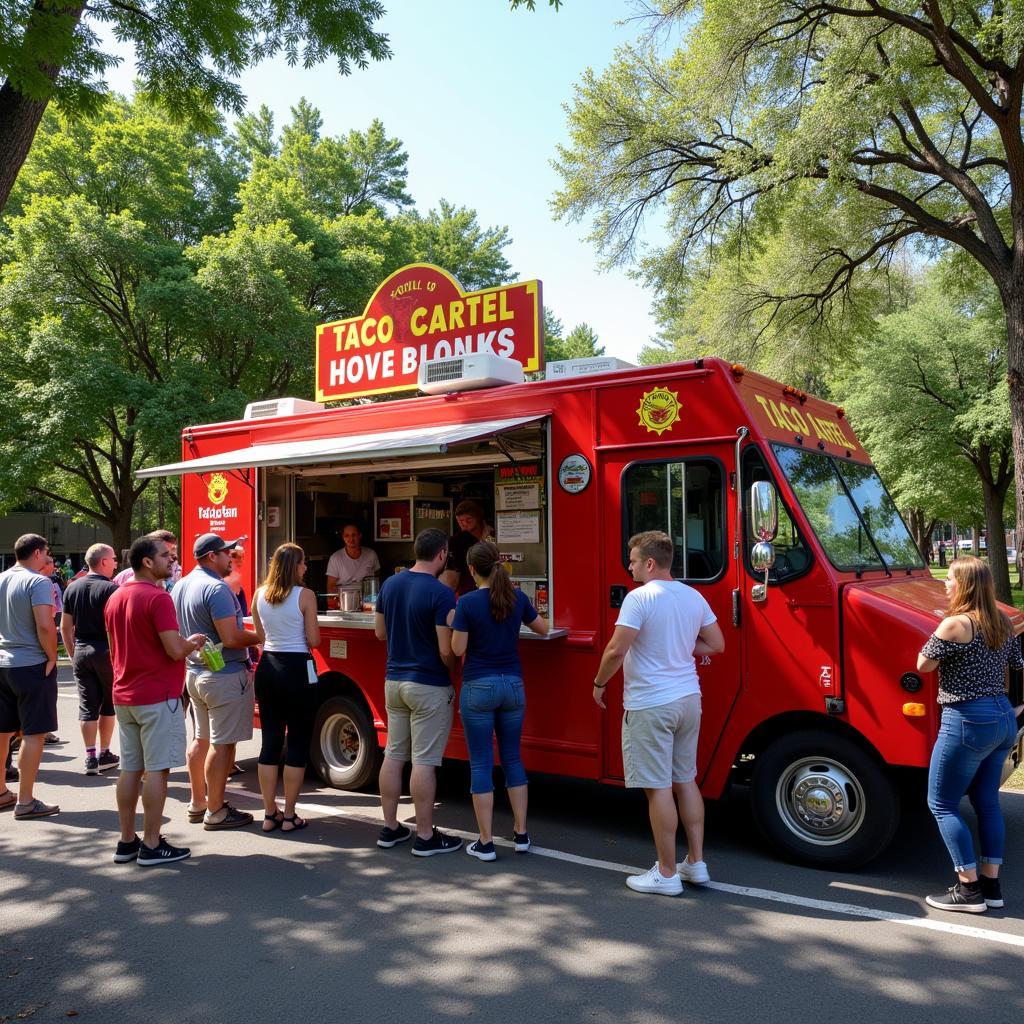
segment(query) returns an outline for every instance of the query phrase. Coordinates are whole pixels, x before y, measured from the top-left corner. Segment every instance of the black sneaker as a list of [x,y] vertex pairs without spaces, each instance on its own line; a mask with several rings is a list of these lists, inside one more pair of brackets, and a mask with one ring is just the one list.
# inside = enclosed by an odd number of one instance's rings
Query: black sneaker
[[981,888],[981,892],[987,907],[996,909],[1005,907],[1004,900],[1001,893],[1000,883],[998,878],[991,878],[981,875],[979,878]]
[[988,908],[979,883],[967,883],[959,882],[944,893],[937,896],[926,896],[926,903],[933,908],[949,911],[973,913],[984,913]]
[[411,830],[406,826],[400,823],[394,830],[386,826],[381,829],[377,841],[377,846],[381,848],[391,848],[400,843],[408,840],[412,834]]
[[12,765],[5,770],[5,782],[18,782],[20,778],[20,773],[17,767]]
[[85,766],[84,771],[86,775],[98,775],[100,770],[98,759],[95,755],[89,756],[87,755],[85,759]]
[[97,758],[99,771],[102,772],[119,767],[120,760],[119,756],[108,750],[101,753]]
[[430,838],[425,840],[417,836],[413,844],[412,854],[416,856],[425,857],[452,852],[456,852],[464,844],[462,839],[442,833],[435,827]]
[[513,832],[513,842],[516,853],[525,853],[529,851],[531,846],[531,840],[528,832],[524,833]]
[[127,863],[136,860],[142,848],[141,838],[136,834],[131,842],[118,841],[115,853],[113,859],[115,863]]
[[487,843],[483,843],[478,839],[466,847],[467,854],[483,861],[492,861],[496,860],[496,853],[493,841]]
[[136,862],[141,866],[152,866],[171,863],[188,858],[191,851],[187,848],[177,848],[170,845],[162,835],[157,848],[151,848],[140,842],[140,846]]

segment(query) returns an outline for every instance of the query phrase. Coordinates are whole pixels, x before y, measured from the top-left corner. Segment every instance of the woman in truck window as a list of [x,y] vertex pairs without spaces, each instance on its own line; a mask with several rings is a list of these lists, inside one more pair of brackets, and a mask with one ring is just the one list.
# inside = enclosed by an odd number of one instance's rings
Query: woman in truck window
[[519,750],[525,707],[525,694],[518,650],[520,625],[525,624],[538,635],[547,635],[548,625],[522,591],[515,589],[500,560],[497,547],[488,541],[473,545],[467,552],[468,569],[478,589],[459,599],[452,624],[452,651],[459,657],[465,655],[459,706],[470,756],[472,799],[480,834],[478,840],[466,847],[467,854],[488,862],[496,859],[492,830],[493,802],[493,739],[496,734],[500,758],[514,819],[514,843],[516,851],[526,853],[531,845],[526,823],[527,805],[527,779]]
[[[1023,664],[1019,642],[1007,617],[998,609],[990,566],[975,557],[952,560],[947,580],[948,614],[918,653],[918,670],[939,670],[938,701],[942,708],[941,726],[931,758],[928,780],[928,803],[953,862],[958,881],[944,894],[926,897],[927,905],[943,910],[977,913],[1004,906],[998,876],[1004,853],[1005,828],[998,797],[1003,763],[1017,736],[1016,719],[1006,694],[1008,664],[1020,668]],[[980,879],[970,830],[958,811],[963,795],[968,794],[978,818],[981,860]]]
[[[262,743],[258,766],[258,777],[265,808],[263,831],[267,833],[280,829],[285,833],[305,828],[308,822],[296,814],[295,806],[304,777],[315,715],[316,673],[311,652],[320,642],[315,594],[303,586],[306,564],[303,548],[287,542],[276,549],[272,557],[264,585],[255,591],[252,606],[253,624],[263,650],[255,675],[255,693],[259,703]],[[276,799],[280,755],[288,733],[284,772],[284,809],[279,809]]]

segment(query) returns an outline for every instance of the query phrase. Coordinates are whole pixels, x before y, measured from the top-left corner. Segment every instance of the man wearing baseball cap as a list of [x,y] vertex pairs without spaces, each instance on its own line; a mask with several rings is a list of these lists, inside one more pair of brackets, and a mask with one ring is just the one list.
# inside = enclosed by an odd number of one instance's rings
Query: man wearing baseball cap
[[203,822],[205,830],[222,830],[248,825],[254,816],[231,807],[225,800],[225,785],[235,759],[236,743],[253,737],[254,692],[247,666],[247,648],[257,642],[256,632],[244,629],[241,609],[224,578],[231,573],[230,553],[241,540],[226,540],[213,532],[199,536],[192,547],[197,566],[177,584],[171,594],[178,619],[186,634],[204,633],[213,641],[223,643],[223,667],[210,669],[196,652],[186,661],[186,688],[191,699],[195,735],[186,757],[192,794],[187,816],[192,823]]

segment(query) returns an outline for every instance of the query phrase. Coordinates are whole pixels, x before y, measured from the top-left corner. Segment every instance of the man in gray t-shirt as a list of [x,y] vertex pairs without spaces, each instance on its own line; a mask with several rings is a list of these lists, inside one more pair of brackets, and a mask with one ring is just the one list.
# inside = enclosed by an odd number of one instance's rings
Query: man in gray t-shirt
[[57,728],[57,633],[54,616],[53,585],[40,571],[50,556],[47,539],[35,534],[27,534],[17,539],[14,550],[16,565],[0,575],[0,764],[5,764],[13,735],[21,729],[23,736],[19,758],[20,780],[18,798],[5,787],[0,792],[0,810],[14,805],[14,817],[20,820],[47,816],[58,813],[59,806],[45,804],[34,797],[33,792],[47,733]]
[[186,757],[192,794],[187,816],[194,824],[203,821],[206,830],[220,830],[248,825],[253,815],[232,808],[225,801],[225,785],[235,759],[236,742],[251,739],[253,730],[254,692],[246,648],[257,643],[256,632],[244,628],[240,604],[224,579],[231,571],[230,551],[241,541],[229,541],[211,532],[196,539],[193,550],[197,566],[177,583],[171,593],[179,624],[186,635],[204,633],[212,642],[222,644],[223,666],[212,670],[197,653],[187,658],[186,687],[189,695],[195,735]]

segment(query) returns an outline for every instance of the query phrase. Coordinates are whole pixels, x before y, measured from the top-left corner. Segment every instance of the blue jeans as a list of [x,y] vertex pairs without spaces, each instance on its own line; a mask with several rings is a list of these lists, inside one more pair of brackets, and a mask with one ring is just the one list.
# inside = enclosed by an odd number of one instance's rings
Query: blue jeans
[[928,780],[928,805],[935,818],[956,870],[963,871],[976,868],[973,840],[969,829],[958,810],[963,796],[968,795],[978,818],[981,861],[992,864],[1002,864],[1005,841],[1005,826],[999,804],[999,791],[1002,768],[1008,752],[1016,740],[1017,731],[1016,720],[1008,699],[1004,696],[979,698],[944,706],[939,733],[931,757]]
[[497,736],[500,760],[508,789],[525,785],[527,780],[520,753],[520,742],[525,711],[525,694],[522,677],[500,674],[463,681],[460,697],[460,713],[470,757],[472,794],[493,792],[493,771],[494,763],[493,736]]

